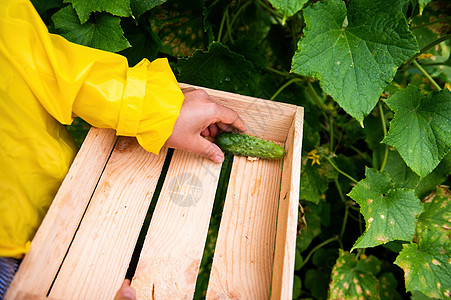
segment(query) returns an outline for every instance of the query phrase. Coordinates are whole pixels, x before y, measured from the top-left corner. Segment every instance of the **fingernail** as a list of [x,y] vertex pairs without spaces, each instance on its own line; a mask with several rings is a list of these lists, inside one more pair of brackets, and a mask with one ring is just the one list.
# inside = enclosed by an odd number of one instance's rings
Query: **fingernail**
[[219,155],[217,155],[214,159],[214,161],[218,163],[222,163],[224,161],[224,157],[223,157]]

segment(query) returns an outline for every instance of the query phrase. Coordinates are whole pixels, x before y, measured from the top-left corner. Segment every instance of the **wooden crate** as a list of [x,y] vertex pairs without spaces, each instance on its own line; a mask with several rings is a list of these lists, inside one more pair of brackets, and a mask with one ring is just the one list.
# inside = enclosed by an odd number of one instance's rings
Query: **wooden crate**
[[[7,299],[112,299],[125,277],[143,223],[163,167],[168,149],[163,148],[158,156],[144,151],[132,137],[116,137],[114,130],[92,128],[89,133],[34,239],[7,294]],[[234,157],[209,280],[207,299],[292,299],[297,222],[298,218],[303,114],[303,108],[204,88],[213,100],[238,112],[247,125],[248,133],[284,144],[288,154],[283,160],[273,161],[265,160],[251,161],[242,157]],[[192,153],[174,150],[150,224],[132,283],[139,299],[189,299],[193,297],[198,272],[203,253],[221,166]]]

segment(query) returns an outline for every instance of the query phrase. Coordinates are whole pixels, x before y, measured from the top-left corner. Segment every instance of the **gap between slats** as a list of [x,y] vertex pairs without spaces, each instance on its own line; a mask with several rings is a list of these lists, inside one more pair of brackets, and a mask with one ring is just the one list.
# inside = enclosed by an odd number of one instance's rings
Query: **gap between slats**
[[142,225],[160,174],[165,158],[166,148],[157,156],[142,149],[134,138],[120,137],[118,142],[104,171],[82,222],[50,292],[50,297],[66,299],[104,299],[113,298],[115,292],[121,284],[128,266]]

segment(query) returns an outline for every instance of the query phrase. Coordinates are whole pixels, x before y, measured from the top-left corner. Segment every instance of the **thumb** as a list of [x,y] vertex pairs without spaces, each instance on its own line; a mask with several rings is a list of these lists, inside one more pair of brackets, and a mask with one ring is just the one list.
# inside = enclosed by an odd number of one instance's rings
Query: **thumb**
[[201,155],[208,158],[213,161],[217,163],[222,163],[224,160],[224,154],[220,148],[215,144],[211,142],[205,138],[199,136],[199,138],[194,147],[192,150],[193,152]]
[[130,287],[130,280],[126,279],[123,283],[121,287],[117,293],[114,299],[115,300],[132,300],[136,299],[136,295],[134,289]]

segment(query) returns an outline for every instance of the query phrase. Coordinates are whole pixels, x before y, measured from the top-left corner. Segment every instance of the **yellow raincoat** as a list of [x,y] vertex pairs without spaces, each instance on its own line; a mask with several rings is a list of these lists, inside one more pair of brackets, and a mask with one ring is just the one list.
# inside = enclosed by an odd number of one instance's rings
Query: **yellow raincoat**
[[181,108],[184,97],[166,60],[161,59],[150,62],[145,59],[133,68],[129,68],[125,57],[115,54],[74,44],[57,35],[50,34],[29,0],[0,0],[0,218],[0,256],[20,258],[28,251],[30,242],[39,226],[71,163],[77,150],[72,138],[63,125],[71,124],[74,116],[78,116],[97,127],[116,129],[118,135],[136,136],[139,142],[146,150],[157,153],[170,135]]

